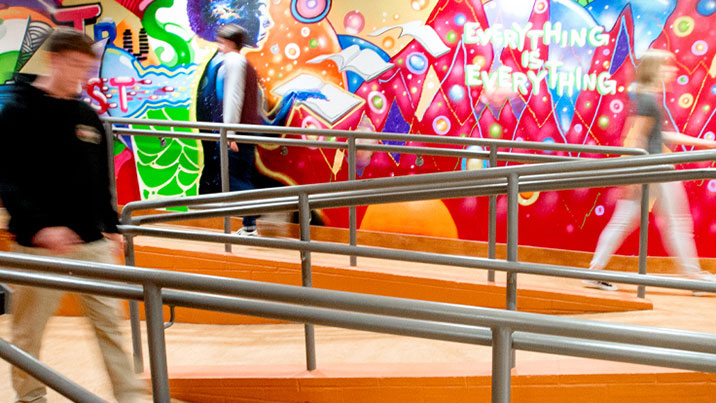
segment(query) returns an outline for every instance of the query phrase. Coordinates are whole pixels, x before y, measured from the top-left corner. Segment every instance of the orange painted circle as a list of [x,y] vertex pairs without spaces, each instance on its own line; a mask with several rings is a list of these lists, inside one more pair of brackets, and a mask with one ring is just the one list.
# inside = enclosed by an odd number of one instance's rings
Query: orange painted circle
[[520,192],[519,195],[518,199],[518,203],[523,206],[528,206],[533,204],[538,200],[540,192]]
[[360,225],[361,230],[388,232],[449,238],[458,238],[458,232],[452,216],[443,202],[439,200],[429,200],[373,205],[368,207]]

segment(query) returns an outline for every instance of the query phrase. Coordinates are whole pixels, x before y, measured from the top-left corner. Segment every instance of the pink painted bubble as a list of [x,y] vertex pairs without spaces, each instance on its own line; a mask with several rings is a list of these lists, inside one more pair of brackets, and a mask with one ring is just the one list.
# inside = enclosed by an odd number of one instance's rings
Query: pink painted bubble
[[330,0],[291,0],[295,6],[295,12],[294,16],[300,21],[306,23],[314,23],[319,21],[324,18],[330,6]]
[[349,34],[355,35],[361,32],[365,25],[365,19],[362,13],[356,10],[346,13],[343,21],[346,32]]

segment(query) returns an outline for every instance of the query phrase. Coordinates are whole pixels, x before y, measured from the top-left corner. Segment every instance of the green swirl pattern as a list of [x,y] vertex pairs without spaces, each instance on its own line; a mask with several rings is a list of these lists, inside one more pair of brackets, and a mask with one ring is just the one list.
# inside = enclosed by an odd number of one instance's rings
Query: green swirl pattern
[[[134,136],[132,140],[135,152],[140,191],[143,200],[166,197],[187,196],[197,195],[202,164],[201,157],[201,143],[195,140]],[[185,121],[189,120],[189,111],[185,108],[165,108],[157,110],[149,110],[143,118],[151,119]],[[149,130],[188,132],[192,129],[158,127],[133,124],[132,128]]]

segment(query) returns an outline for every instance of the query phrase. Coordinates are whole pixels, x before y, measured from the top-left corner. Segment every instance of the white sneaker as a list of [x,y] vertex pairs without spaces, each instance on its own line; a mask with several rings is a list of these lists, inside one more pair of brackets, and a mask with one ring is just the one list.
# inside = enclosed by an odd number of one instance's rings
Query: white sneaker
[[[706,271],[700,271],[688,276],[688,278],[705,281],[716,281],[716,274]],[[709,293],[702,291],[693,291],[693,295],[698,297],[705,296]]]
[[707,281],[716,281],[716,274],[706,271],[701,271],[697,273],[696,273],[694,278],[697,279]]
[[237,235],[242,236],[250,237],[254,237],[258,236],[258,232],[256,227],[255,226],[253,227],[243,227],[239,229],[236,233]]
[[590,288],[594,288],[606,291],[617,291],[618,287],[610,283],[604,281],[592,280],[583,280],[582,282],[586,287]]

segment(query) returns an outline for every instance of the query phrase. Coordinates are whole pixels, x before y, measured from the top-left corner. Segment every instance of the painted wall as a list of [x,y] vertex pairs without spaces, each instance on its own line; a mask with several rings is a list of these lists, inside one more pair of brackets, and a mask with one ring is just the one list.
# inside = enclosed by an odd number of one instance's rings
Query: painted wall
[[[665,130],[677,130],[693,136],[713,139],[716,125],[712,119],[716,108],[716,50],[707,39],[716,20],[715,0],[637,0],[448,0],[354,1],[308,0],[0,0],[0,80],[5,81],[16,71],[41,72],[43,34],[55,25],[69,25],[86,31],[103,51],[101,66],[87,86],[85,97],[99,112],[113,116],[194,120],[202,77],[211,70],[217,47],[212,42],[217,26],[236,21],[249,29],[254,43],[246,55],[259,72],[269,106],[281,110],[275,123],[296,126],[581,144],[621,145],[621,129],[631,107],[630,84],[640,57],[651,46],[676,53],[680,78],[664,99]],[[616,188],[521,194],[520,244],[591,251],[612,212],[619,192]],[[196,141],[122,138],[114,143],[120,202],[165,196],[196,194],[203,161],[202,147]],[[487,237],[487,199],[470,198],[359,208],[360,227],[483,240]],[[290,185],[347,179],[346,155],[336,150],[290,148],[285,156],[275,148],[259,148],[257,165],[264,175]],[[359,177],[366,178],[484,168],[482,161],[425,156],[421,166],[412,154],[363,153],[357,159]],[[716,237],[716,215],[710,208],[716,197],[716,181],[687,182],[700,256],[716,256],[710,245]],[[327,210],[322,213],[327,225],[346,226],[347,212]],[[504,241],[506,199],[498,198],[498,240]],[[650,253],[664,254],[656,226],[652,219]],[[635,233],[618,252],[636,254],[637,237]]]

